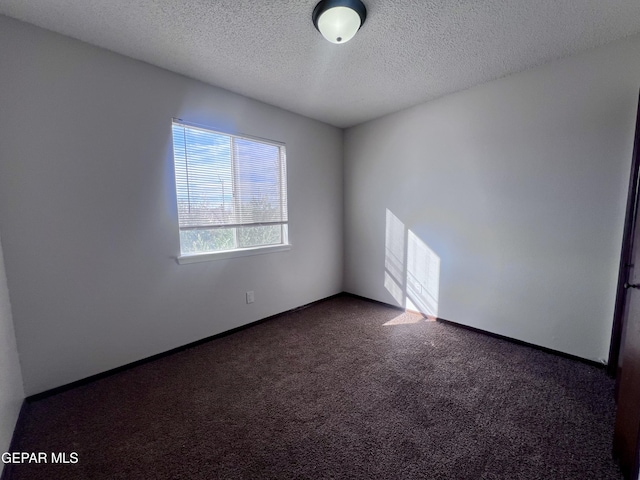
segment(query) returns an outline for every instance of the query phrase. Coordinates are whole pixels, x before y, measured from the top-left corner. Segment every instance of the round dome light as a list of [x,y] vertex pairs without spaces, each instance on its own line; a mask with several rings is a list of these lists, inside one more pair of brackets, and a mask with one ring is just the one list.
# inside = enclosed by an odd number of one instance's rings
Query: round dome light
[[363,3],[358,0],[323,0],[318,3],[313,12],[313,23],[320,33],[330,42],[336,44],[344,43],[353,38],[364,22],[366,17],[366,9]]

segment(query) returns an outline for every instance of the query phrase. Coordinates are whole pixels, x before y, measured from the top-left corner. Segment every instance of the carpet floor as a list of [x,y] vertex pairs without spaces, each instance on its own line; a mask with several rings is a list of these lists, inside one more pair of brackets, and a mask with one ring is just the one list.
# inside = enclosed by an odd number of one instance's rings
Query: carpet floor
[[611,455],[615,407],[613,396],[614,383],[600,368],[443,323],[433,322],[389,307],[344,295],[326,300],[215,340],[28,404],[14,447],[14,451],[77,453],[77,463],[10,464],[4,474],[9,479],[341,479],[551,479],[602,480],[623,478]]

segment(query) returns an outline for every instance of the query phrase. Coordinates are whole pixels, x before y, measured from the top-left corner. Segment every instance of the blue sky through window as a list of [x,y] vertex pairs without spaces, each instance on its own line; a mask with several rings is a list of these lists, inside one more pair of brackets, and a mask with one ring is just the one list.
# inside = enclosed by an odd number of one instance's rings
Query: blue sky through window
[[173,123],[174,154],[178,211],[181,227],[200,227],[230,224],[250,224],[286,221],[286,183],[282,147],[278,145]]
[[233,173],[231,161],[231,140],[229,136],[197,129],[185,128],[173,125],[174,156],[177,184],[177,196],[179,204],[183,202],[190,203],[205,202],[217,205],[233,205]]
[[285,154],[283,145],[243,137],[239,137],[173,122],[172,130],[178,214],[180,232],[181,252],[186,254],[229,250],[287,243],[287,207]]

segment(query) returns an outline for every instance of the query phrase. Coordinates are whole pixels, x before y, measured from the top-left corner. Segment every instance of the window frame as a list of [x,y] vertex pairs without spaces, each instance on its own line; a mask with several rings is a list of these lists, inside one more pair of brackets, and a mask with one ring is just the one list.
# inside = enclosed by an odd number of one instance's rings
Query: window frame
[[[291,245],[289,233],[288,202],[286,200],[287,220],[280,223],[282,239],[281,243],[248,247],[238,247],[226,250],[183,253],[182,248],[181,232],[178,199],[178,191],[174,134],[174,126],[196,129],[206,132],[230,137],[231,145],[237,139],[252,141],[278,147],[281,158],[280,169],[284,169],[281,181],[284,187],[283,192],[288,201],[288,174],[286,150],[286,144],[283,142],[245,134],[230,133],[203,125],[189,122],[173,117],[171,123],[172,145],[171,156],[174,176],[173,180],[176,208],[177,229],[180,253],[175,257],[178,264],[187,264],[240,257],[287,251],[291,249]],[[237,164],[232,153],[232,176],[236,177]],[[237,230],[243,226],[227,227],[234,228],[236,238],[238,234]],[[245,226],[251,227],[252,223]],[[223,225],[216,228],[224,228]]]

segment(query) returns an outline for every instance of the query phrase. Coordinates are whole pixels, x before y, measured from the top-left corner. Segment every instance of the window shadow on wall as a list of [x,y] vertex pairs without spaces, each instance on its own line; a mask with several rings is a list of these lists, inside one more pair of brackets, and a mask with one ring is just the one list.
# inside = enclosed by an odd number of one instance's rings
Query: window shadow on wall
[[384,286],[399,305],[408,310],[419,312],[428,318],[438,316],[439,281],[440,275],[440,257],[421,239],[412,231],[406,228],[403,222],[387,208],[386,213],[385,246],[385,263]]

